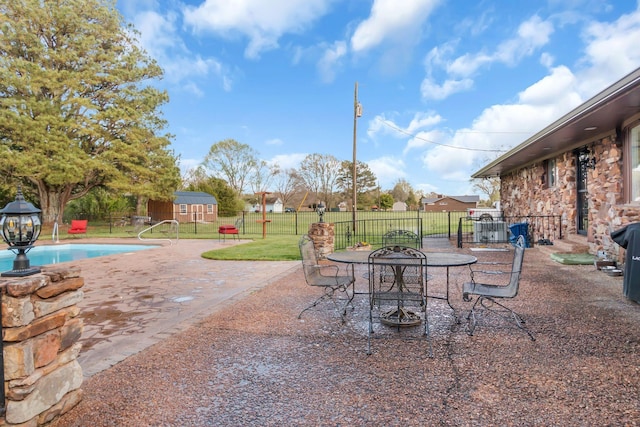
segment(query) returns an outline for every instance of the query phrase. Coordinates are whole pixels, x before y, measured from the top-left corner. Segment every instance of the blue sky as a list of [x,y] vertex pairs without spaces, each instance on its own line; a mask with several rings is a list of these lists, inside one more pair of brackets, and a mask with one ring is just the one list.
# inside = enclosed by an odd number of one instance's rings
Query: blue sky
[[405,179],[417,190],[452,195],[474,194],[469,176],[498,155],[516,145],[633,70],[640,67],[640,2],[632,0],[463,1],[425,0],[117,0],[120,13],[141,32],[140,41],[166,72],[160,86],[168,91],[171,100],[163,109],[183,171],[199,164],[215,142],[230,138],[252,146],[266,162],[277,162],[281,168],[296,167],[308,153],[331,154],[341,160],[353,159],[354,91],[356,81],[363,114],[357,121],[357,160],[366,162],[377,176],[382,189],[391,189],[399,179]]

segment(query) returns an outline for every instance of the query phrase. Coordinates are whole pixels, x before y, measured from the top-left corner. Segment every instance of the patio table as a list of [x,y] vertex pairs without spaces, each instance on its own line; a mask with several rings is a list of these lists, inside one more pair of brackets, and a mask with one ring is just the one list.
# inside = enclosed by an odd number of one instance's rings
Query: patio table
[[[426,255],[427,261],[427,267],[446,267],[446,292],[445,296],[433,295],[426,295],[430,298],[446,300],[450,308],[454,310],[449,298],[449,292],[450,280],[449,273],[451,267],[469,266],[477,262],[477,257],[471,255],[465,254],[445,252],[422,252]],[[370,255],[372,251],[364,251],[354,250],[352,251],[346,251],[334,252],[327,255],[327,259],[336,262],[354,264],[367,264]]]

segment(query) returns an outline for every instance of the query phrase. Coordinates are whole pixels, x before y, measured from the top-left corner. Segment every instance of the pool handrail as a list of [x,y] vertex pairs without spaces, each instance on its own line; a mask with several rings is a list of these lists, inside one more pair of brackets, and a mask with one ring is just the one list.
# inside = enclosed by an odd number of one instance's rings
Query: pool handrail
[[164,220],[150,226],[146,228],[139,232],[137,236],[139,240],[158,240],[169,241],[172,246],[173,244],[173,240],[166,238],[142,238],[142,234],[153,229],[153,228],[165,223],[172,223],[176,225],[176,245],[179,240],[179,221],[171,219],[173,220]]

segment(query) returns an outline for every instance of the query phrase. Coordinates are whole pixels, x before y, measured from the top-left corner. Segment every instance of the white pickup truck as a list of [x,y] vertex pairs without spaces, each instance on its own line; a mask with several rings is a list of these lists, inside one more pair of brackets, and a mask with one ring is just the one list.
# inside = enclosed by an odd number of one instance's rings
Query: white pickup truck
[[484,219],[491,220],[497,220],[502,219],[503,213],[499,207],[494,208],[467,208],[467,214],[468,218],[476,220]]

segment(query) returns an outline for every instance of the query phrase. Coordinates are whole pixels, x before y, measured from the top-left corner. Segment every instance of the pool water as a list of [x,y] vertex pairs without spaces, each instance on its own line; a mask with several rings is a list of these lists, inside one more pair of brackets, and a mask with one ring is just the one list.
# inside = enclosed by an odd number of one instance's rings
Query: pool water
[[[117,244],[58,244],[56,245],[48,245],[33,247],[27,254],[31,267],[40,266],[109,255],[133,252],[158,247],[153,245]],[[13,269],[13,261],[16,257],[15,253],[9,250],[0,251],[0,271],[7,271]]]

